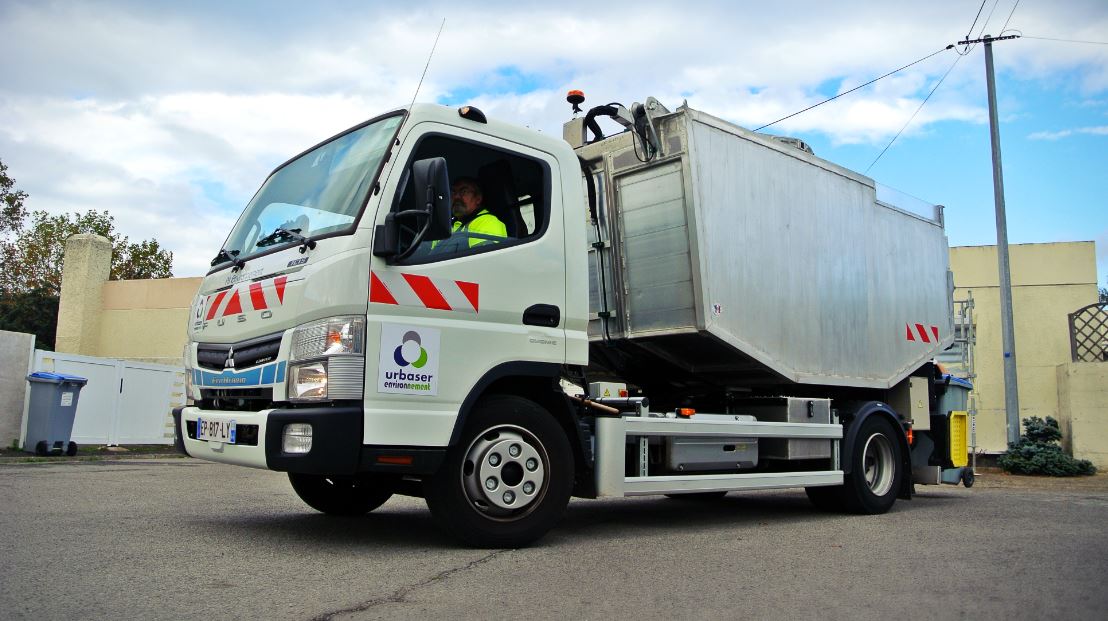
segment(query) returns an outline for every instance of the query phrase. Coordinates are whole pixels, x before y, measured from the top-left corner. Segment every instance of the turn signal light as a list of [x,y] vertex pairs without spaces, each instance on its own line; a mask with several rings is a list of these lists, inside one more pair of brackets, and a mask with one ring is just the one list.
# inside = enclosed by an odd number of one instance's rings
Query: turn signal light
[[689,418],[695,414],[695,409],[691,408],[678,408],[676,411],[677,416],[685,418]]
[[914,445],[914,437],[913,428],[909,427],[906,432],[907,440],[910,446]]

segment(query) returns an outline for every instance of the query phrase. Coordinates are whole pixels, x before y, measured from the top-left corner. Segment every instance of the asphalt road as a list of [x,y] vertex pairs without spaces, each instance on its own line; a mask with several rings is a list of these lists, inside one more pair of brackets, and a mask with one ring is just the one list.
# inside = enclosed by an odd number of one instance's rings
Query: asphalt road
[[713,504],[646,498],[572,502],[563,523],[532,548],[521,550],[461,549],[436,531],[422,500],[396,497],[365,518],[331,518],[312,512],[295,497],[283,475],[182,459],[0,465],[0,617],[46,619],[96,618],[181,619],[575,618],[900,618],[1102,618],[1108,606],[1108,478],[1070,487],[1038,482],[1016,485],[982,476],[974,488],[923,488],[916,500],[898,503],[888,515],[867,517],[824,514],[813,511],[801,490],[733,494]]

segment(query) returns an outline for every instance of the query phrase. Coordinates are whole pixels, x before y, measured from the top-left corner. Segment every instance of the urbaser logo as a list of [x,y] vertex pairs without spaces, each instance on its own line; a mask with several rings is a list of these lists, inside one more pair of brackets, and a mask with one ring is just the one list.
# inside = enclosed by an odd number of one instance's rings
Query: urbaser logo
[[394,354],[394,360],[396,364],[402,367],[410,365],[418,369],[424,367],[428,360],[427,350],[423,348],[420,335],[415,331],[409,331],[404,335],[402,344],[396,347]]
[[417,395],[437,395],[438,381],[438,362],[440,330],[432,328],[405,326],[390,324],[382,324],[378,380],[378,393],[387,393]]

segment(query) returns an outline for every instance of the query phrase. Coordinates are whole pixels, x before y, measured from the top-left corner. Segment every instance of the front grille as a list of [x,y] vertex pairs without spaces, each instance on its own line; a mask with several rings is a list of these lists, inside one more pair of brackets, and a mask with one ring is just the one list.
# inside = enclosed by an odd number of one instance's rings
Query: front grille
[[272,401],[272,388],[266,387],[261,388],[237,389],[217,389],[201,388],[201,398],[205,400],[214,399],[227,399]]
[[[231,344],[200,343],[197,347],[197,360],[198,366],[208,369],[221,371],[225,368],[244,369],[276,360],[281,345],[282,335],[278,333]],[[234,365],[228,365],[228,354],[233,349],[231,360]]]
[[220,389],[200,388],[201,400],[200,404],[203,409],[222,411],[250,411],[255,412],[274,407],[272,388],[264,387],[260,388],[234,389]]

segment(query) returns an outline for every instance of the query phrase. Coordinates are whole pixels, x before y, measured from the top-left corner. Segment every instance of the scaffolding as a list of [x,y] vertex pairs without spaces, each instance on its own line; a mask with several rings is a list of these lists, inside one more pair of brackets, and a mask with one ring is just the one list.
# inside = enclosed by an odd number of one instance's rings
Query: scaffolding
[[937,360],[942,365],[946,372],[970,382],[974,387],[968,396],[967,409],[970,425],[970,447],[973,472],[976,474],[976,457],[977,453],[976,432],[977,397],[975,363],[975,348],[976,340],[973,291],[967,291],[965,300],[954,300],[954,342],[948,349],[940,353]]

